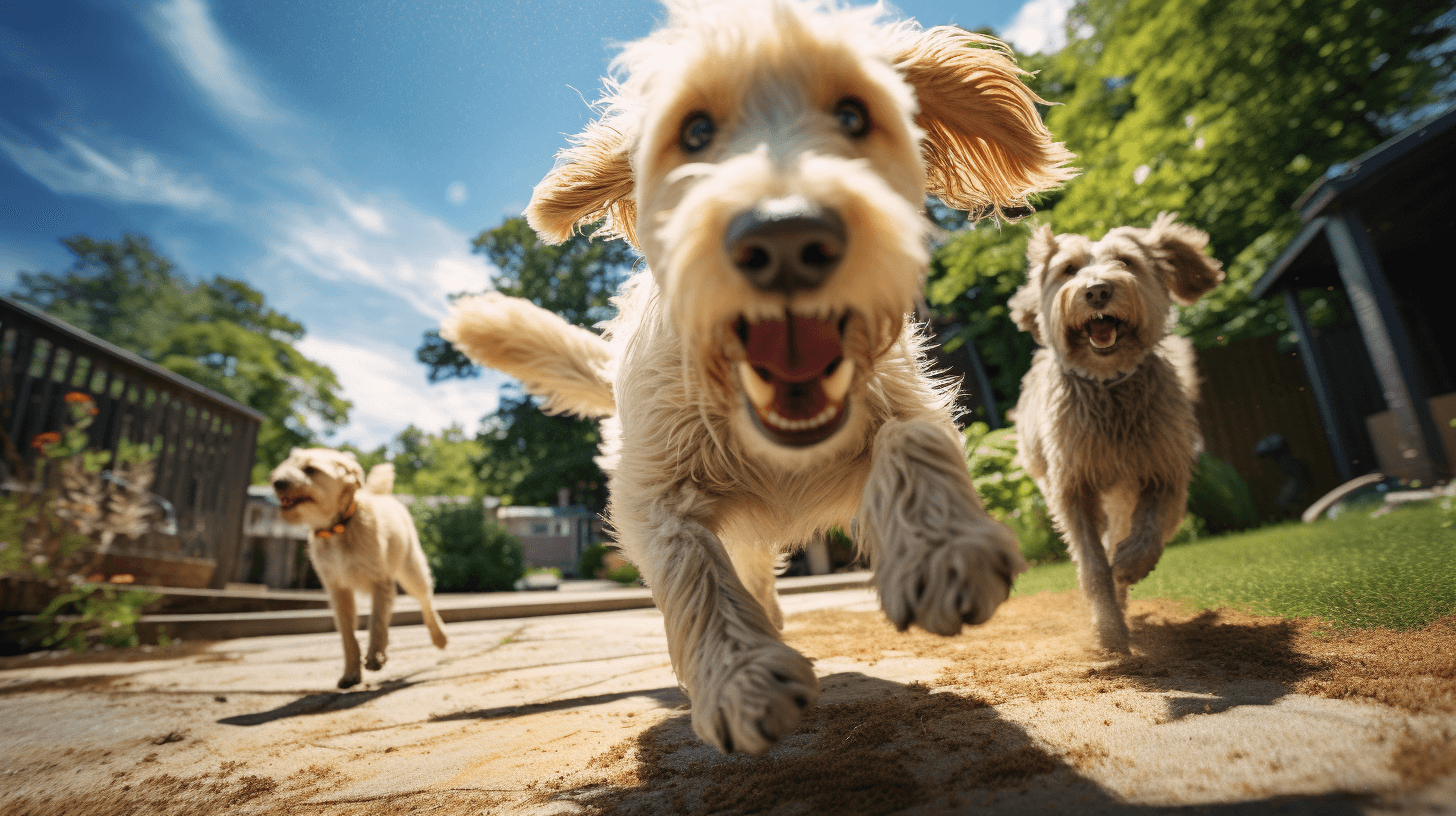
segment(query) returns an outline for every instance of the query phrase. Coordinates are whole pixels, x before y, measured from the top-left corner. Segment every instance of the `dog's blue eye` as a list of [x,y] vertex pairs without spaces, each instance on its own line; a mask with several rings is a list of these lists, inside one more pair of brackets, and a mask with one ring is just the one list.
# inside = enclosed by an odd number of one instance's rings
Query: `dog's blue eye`
[[680,130],[679,143],[683,150],[690,153],[700,151],[710,144],[715,133],[716,127],[712,117],[705,112],[700,111],[691,114],[685,119]]
[[852,137],[861,137],[867,134],[870,127],[869,116],[864,104],[857,99],[847,97],[837,103],[834,112],[835,118],[843,132]]

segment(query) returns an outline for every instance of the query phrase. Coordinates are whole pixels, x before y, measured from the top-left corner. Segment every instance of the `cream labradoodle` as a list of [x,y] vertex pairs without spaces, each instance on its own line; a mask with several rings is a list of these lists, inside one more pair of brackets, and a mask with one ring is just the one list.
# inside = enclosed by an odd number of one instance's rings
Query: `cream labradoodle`
[[519,378],[550,410],[604,418],[603,464],[611,474],[611,519],[624,552],[639,568],[664,616],[674,669],[692,699],[695,733],[721,750],[760,753],[792,729],[820,689],[809,661],[781,641],[774,578],[776,560],[831,526],[857,519],[859,545],[869,556],[883,607],[891,622],[947,635],[990,618],[1024,564],[1010,531],[986,516],[969,480],[951,410],[953,386],[929,376],[918,329],[907,319],[923,287],[931,226],[922,211],[927,192],[978,214],[1026,204],[1027,195],[1065,181],[1070,154],[1045,130],[1021,74],[999,41],[951,27],[922,30],[912,22],[886,22],[882,7],[851,9],[797,0],[670,2],[665,26],[624,48],[599,113],[535,190],[525,215],[545,241],[564,241],[576,228],[605,219],[604,235],[621,235],[641,249],[650,269],[634,275],[616,299],[619,314],[598,337],[526,302],[490,294],[458,301],[441,334],[473,359]]
[[367,478],[353,455],[327,449],[296,449],[269,475],[287,522],[307,525],[314,530],[308,544],[309,557],[327,592],[344,648],[344,672],[337,686],[345,689],[361,682],[361,655],[355,634],[358,624],[355,605],[355,591],[371,594],[370,635],[364,667],[376,671],[384,666],[396,582],[421,604],[423,618],[435,647],[443,649],[448,641],[432,602],[433,582],[411,514],[392,494],[394,475],[392,464],[373,467]]
[[1015,411],[1020,463],[1037,482],[1077,565],[1079,582],[1090,603],[1100,644],[1114,651],[1128,651],[1128,632],[1123,613],[1129,587],[1152,571],[1185,513],[1191,466],[1202,442],[1193,407],[1198,395],[1193,346],[1184,338],[1169,334],[1173,302],[1188,306],[1224,280],[1220,263],[1203,252],[1209,236],[1162,213],[1149,228],[1119,227],[1095,243],[1082,235],[1054,235],[1049,227],[1040,227],[1030,240],[1028,280],[1011,299],[1012,319],[1039,343]]

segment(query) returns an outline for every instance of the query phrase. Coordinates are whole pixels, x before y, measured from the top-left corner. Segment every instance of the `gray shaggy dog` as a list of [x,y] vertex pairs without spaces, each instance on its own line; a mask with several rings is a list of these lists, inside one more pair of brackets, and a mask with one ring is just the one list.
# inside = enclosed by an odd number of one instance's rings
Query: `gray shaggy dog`
[[1081,234],[1054,235],[1049,227],[1040,227],[1030,240],[1028,280],[1011,299],[1012,319],[1039,344],[1015,410],[1020,464],[1036,481],[1078,568],[1079,584],[1089,601],[1101,647],[1127,653],[1128,632],[1123,613],[1129,587],[1152,571],[1184,515],[1191,467],[1202,442],[1193,407],[1198,395],[1193,346],[1184,338],[1169,334],[1173,303],[1189,305],[1224,280],[1220,263],[1203,252],[1209,236],[1164,213],[1148,228],[1119,227],[1095,243]]

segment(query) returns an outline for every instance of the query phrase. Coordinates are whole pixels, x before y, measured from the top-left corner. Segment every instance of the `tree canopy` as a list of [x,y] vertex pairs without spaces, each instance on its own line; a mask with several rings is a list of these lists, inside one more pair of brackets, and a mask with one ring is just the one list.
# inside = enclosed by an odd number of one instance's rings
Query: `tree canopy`
[[263,482],[272,466],[286,457],[290,447],[312,445],[347,421],[350,403],[342,398],[336,377],[329,368],[300,354],[293,345],[306,334],[303,325],[267,306],[263,295],[243,282],[222,277],[193,283],[153,248],[145,236],[127,234],[119,242],[97,241],[83,234],[62,240],[78,259],[65,274],[22,272],[13,295],[63,320],[259,411],[266,417],[259,434],[252,481]]
[[[1025,278],[1025,244],[1031,225],[1049,222],[1057,232],[1081,232],[1096,238],[1119,224],[1146,225],[1163,210],[1211,234],[1210,251],[1226,265],[1227,282],[1193,307],[1181,309],[1178,329],[1201,347],[1289,330],[1280,299],[1251,303],[1247,294],[1301,226],[1293,205],[1305,189],[1328,173],[1452,100],[1456,15],[1443,0],[1082,0],[1067,17],[1069,44],[1055,55],[1018,55],[1020,65],[1037,73],[1027,81],[1051,106],[1043,110],[1047,127],[1077,155],[1078,176],[1060,190],[1040,197],[1034,218],[1011,226],[983,221],[950,234],[934,255],[926,297],[932,307],[955,313],[966,327],[961,339],[978,344],[1002,404],[1014,403],[1020,378],[1030,363],[1029,339],[1015,329],[1005,311],[1005,299]],[[1316,326],[1347,312],[1337,292],[1303,294]]]
[[[559,488],[570,489],[573,501],[600,509],[605,503],[605,477],[594,461],[599,440],[596,422],[568,416],[542,415],[535,400],[510,384],[503,389],[498,410],[484,418],[475,441],[481,449],[473,464],[481,490],[512,504],[555,504]],[[485,256],[497,268],[496,289],[506,295],[525,298],[574,324],[589,328],[613,315],[610,301],[638,255],[621,240],[595,241],[579,233],[560,245],[542,244],[523,218],[510,218],[496,228],[482,231],[473,242],[474,251]],[[428,367],[430,380],[477,376],[480,370],[434,332],[427,332],[416,356]]]

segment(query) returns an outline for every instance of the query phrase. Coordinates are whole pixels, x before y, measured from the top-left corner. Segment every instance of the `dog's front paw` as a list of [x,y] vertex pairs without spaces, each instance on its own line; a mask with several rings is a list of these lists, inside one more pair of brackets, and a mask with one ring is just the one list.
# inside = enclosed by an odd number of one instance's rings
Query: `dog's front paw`
[[346,672],[339,680],[337,686],[340,689],[347,689],[353,687],[361,682],[361,674],[356,670],[352,672]]
[[1118,543],[1113,551],[1112,570],[1114,578],[1120,585],[1129,586],[1139,581],[1150,573],[1159,561],[1164,548],[1163,543],[1152,537],[1133,535]]
[[891,622],[902,632],[914,622],[933,634],[956,635],[964,624],[983,624],[1008,597],[1012,579],[1027,567],[1009,529],[987,518],[983,523],[974,523],[958,531],[949,531],[937,540],[926,531],[923,539],[910,546],[902,546],[894,557],[886,557],[877,568],[875,576],[883,610]]
[[803,710],[819,698],[820,688],[810,662],[795,650],[781,643],[773,643],[762,647],[728,653],[731,663],[711,675],[705,687],[692,695],[693,727],[700,738],[727,754],[737,751],[752,755],[760,754],[797,726]]
[[369,654],[364,665],[366,669],[373,671],[381,670],[387,661],[387,655],[382,651],[376,651]]

